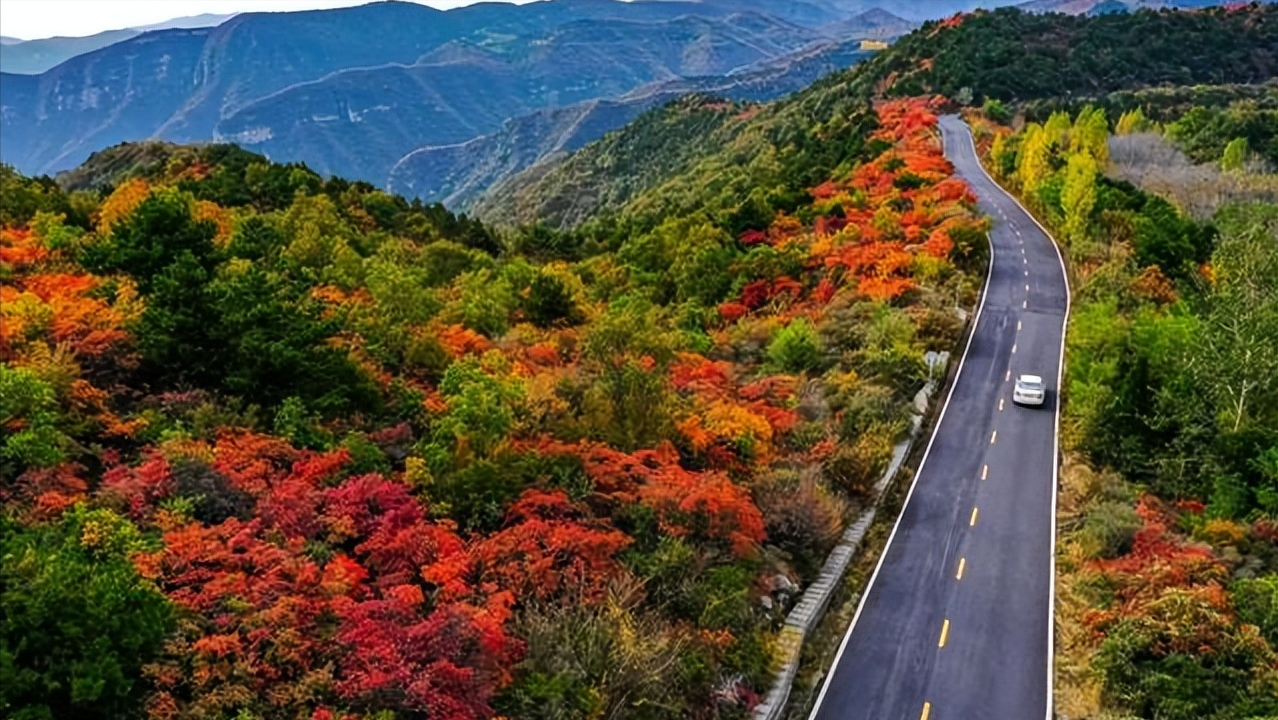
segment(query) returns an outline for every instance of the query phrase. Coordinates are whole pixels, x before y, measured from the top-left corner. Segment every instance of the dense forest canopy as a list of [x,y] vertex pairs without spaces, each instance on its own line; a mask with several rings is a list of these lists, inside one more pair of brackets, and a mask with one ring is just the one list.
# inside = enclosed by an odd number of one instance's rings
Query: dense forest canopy
[[901,96],[934,93],[958,98],[965,88],[979,100],[992,97],[1004,101],[1100,94],[1126,89],[1164,85],[1258,83],[1271,79],[1278,70],[1278,5],[1255,2],[1185,11],[1141,9],[1131,13],[1115,13],[1096,16],[1028,13],[1012,8],[982,11],[930,23],[898,41],[891,52],[874,59],[866,70],[886,86],[888,94]]
[[951,302],[975,297],[984,223],[940,152],[931,103],[915,100],[853,108],[840,133],[867,161],[838,168],[803,190],[756,198],[755,212],[722,224],[703,214],[666,212],[602,242],[542,231],[498,235],[471,219],[225,146],[127,148],[100,156],[69,191],[3,169],[0,358],[5,629],[0,656],[18,680],[0,689],[0,705],[10,717],[443,717],[743,717],[770,680],[770,642],[798,586],[813,577],[854,506],[863,502],[906,424],[907,403],[926,377],[922,353],[953,347],[961,328]]

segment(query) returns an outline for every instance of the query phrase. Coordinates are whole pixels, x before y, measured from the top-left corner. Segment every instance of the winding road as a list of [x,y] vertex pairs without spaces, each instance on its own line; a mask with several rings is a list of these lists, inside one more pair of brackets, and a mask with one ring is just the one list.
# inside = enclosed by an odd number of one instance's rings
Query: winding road
[[[1058,465],[1059,387],[1068,293],[1063,264],[1055,244],[1021,206],[981,169],[968,127],[954,115],[939,120],[947,156],[978,196],[981,209],[993,218],[991,267],[971,338],[900,515],[818,697],[810,720],[1027,720],[1051,717],[1052,633],[1055,492]],[[1013,379],[1020,373],[1042,375],[1050,390],[1043,408],[1022,408],[1011,403]]]

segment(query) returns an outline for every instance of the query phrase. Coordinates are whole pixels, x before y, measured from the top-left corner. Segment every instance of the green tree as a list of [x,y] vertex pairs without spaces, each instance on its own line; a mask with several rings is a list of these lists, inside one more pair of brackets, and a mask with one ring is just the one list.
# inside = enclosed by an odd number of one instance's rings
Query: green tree
[[820,337],[811,323],[806,318],[798,318],[777,332],[769,344],[767,349],[769,360],[787,371],[796,373],[815,369],[822,363],[823,349]]
[[516,306],[516,298],[508,283],[489,269],[485,268],[462,276],[459,280],[461,291],[460,309],[462,322],[466,327],[493,337],[497,337],[505,333],[509,327],[510,314]]
[[1256,626],[1271,645],[1278,646],[1278,575],[1270,575],[1258,578],[1237,580],[1230,588],[1233,601],[1241,622],[1248,623]]
[[4,429],[0,446],[0,477],[7,484],[27,469],[33,467],[47,467],[60,462],[64,457],[62,446],[65,439],[58,429],[58,404],[54,388],[27,368],[10,366],[0,363],[0,428]]
[[1278,354],[1273,351],[1274,338],[1278,338],[1278,213],[1278,205],[1236,206],[1220,216],[1221,237],[1211,262],[1215,275],[1215,285],[1209,296],[1210,308],[1205,318],[1204,330],[1198,337],[1197,355],[1189,364],[1203,396],[1213,401],[1221,429],[1230,433],[1237,433],[1249,427],[1262,431],[1278,444]]
[[1073,128],[1073,123],[1069,113],[1062,110],[1058,110],[1052,113],[1043,125],[1043,130],[1048,147],[1057,150],[1062,149],[1068,146],[1070,133]]
[[193,199],[190,194],[170,189],[159,189],[154,191],[123,220],[113,225],[110,238],[85,248],[82,259],[86,267],[99,273],[124,272],[133,276],[141,293],[145,295],[152,293],[155,285],[166,271],[179,262],[190,268],[189,272],[202,271],[205,275],[214,268],[219,258],[213,243],[217,228],[212,221],[197,221],[192,218]]
[[514,421],[513,403],[522,396],[522,387],[495,377],[484,371],[476,360],[470,359],[453,363],[445,372],[440,384],[440,392],[448,398],[449,409],[447,415],[438,421],[435,430],[435,441],[442,447],[461,447],[481,457],[488,455],[509,432]]
[[581,311],[577,306],[569,290],[560,279],[549,273],[539,272],[531,283],[525,304],[525,312],[529,320],[539,327],[550,327],[557,324],[576,324],[582,321]]
[[158,650],[174,620],[170,605],[153,583],[138,576],[129,555],[147,548],[137,528],[109,510],[75,507],[56,524],[21,526],[9,517],[0,518],[0,628],[0,714],[14,720],[121,719],[141,717],[141,666]]
[[982,107],[983,112],[991,119],[997,122],[1005,125],[1011,122],[1012,117],[1012,113],[1004,102],[996,98],[987,97]]
[[583,344],[583,357],[595,362],[616,366],[621,358],[628,356],[639,357],[646,355],[663,364],[671,360],[676,350],[680,349],[680,337],[664,330],[664,310],[647,299],[633,295],[623,295],[613,301],[605,312],[591,323]]

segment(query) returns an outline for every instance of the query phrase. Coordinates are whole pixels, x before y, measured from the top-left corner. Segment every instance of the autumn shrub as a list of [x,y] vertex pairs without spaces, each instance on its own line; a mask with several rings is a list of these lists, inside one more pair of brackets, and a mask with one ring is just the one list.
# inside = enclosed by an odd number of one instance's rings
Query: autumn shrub
[[518,666],[521,678],[495,699],[495,708],[513,717],[552,720],[586,717],[614,717],[632,712],[637,701],[651,708],[649,717],[674,720],[689,709],[686,689],[672,683],[672,669],[689,647],[693,638],[639,607],[641,596],[634,585],[616,587],[603,605],[532,606],[514,620],[515,631],[526,640],[527,653]]
[[806,578],[814,577],[824,562],[826,556],[838,541],[843,530],[848,507],[846,500],[832,493],[813,478],[803,478],[793,473],[776,472],[752,486],[753,495],[763,515],[769,543],[777,546],[786,552],[801,575]]
[[850,494],[864,496],[870,495],[891,455],[892,445],[891,438],[880,429],[862,434],[854,439],[842,442],[826,460],[823,467],[823,475],[830,486]]
[[1124,554],[1130,550],[1136,533],[1142,526],[1142,522],[1130,505],[1122,502],[1103,502],[1090,510],[1077,536],[1077,540],[1086,557],[1094,559],[1114,558]]
[[1242,523],[1220,518],[1211,518],[1202,523],[1200,527],[1195,529],[1195,537],[1218,547],[1229,546],[1245,551],[1249,543],[1248,525]]
[[1278,575],[1270,574],[1262,577],[1238,579],[1230,587],[1231,598],[1240,622],[1254,625],[1271,646],[1278,647]]
[[247,521],[255,508],[255,501],[251,496],[233,486],[228,478],[209,465],[199,460],[182,458],[173,463],[171,471],[174,485],[174,494],[189,501],[192,507],[192,517],[206,524],[218,524],[231,517]]

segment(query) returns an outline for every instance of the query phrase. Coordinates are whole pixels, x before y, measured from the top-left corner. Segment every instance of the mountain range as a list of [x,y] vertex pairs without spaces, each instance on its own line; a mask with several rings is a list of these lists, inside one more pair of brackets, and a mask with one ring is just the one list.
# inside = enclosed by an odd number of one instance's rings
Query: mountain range
[[[552,0],[522,5],[486,3],[444,12],[413,3],[387,2],[334,10],[238,15],[216,26],[153,31],[77,56],[39,75],[0,74],[0,159],[30,174],[52,173],[74,167],[92,152],[120,142],[153,139],[175,142],[233,141],[277,159],[304,161],[317,170],[385,184],[395,163],[418,148],[462,143],[500,130],[506,120],[580,102],[619,97],[644,86],[696,78],[736,76],[731,82],[712,81],[717,88],[754,83],[759,63],[787,58],[808,67],[813,46],[836,42],[829,31],[847,34],[856,4],[819,5],[789,0],[735,0],[673,1]],[[879,11],[865,33],[873,37],[905,33],[914,25]],[[764,96],[795,90],[811,75],[799,73],[791,83],[774,85]]]
[[[383,2],[342,9],[195,18],[172,28],[148,31],[121,30],[120,41],[76,55],[38,74],[0,73],[0,160],[28,174],[51,174],[74,167],[95,151],[128,141],[155,140],[180,143],[235,142],[279,161],[302,161],[321,173],[344,175],[464,208],[484,189],[537,162],[583,145],[661,103],[686,92],[707,92],[739,100],[767,100],[795,91],[821,75],[864,59],[860,39],[890,39],[910,31],[919,21],[1005,1],[931,0],[906,4],[877,0],[634,0],[545,0],[528,4],[482,3],[444,12],[412,2]],[[29,45],[32,41],[4,46],[3,57]]]
[[149,25],[123,29],[109,30],[83,37],[56,37],[28,40],[6,37],[0,39],[0,72],[23,74],[40,74],[72,58],[137,36],[145,32],[156,30],[207,27],[218,25],[233,15],[205,14],[183,17]]

